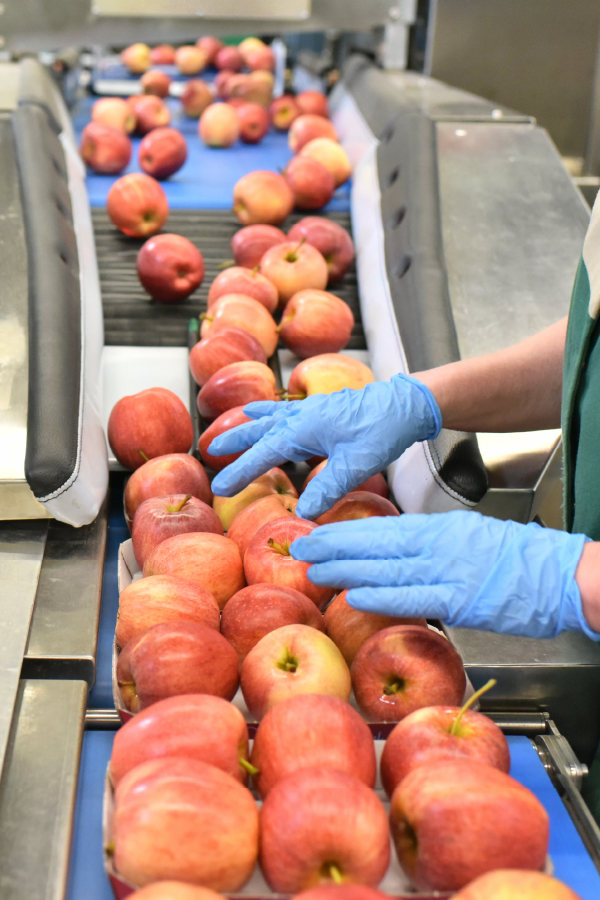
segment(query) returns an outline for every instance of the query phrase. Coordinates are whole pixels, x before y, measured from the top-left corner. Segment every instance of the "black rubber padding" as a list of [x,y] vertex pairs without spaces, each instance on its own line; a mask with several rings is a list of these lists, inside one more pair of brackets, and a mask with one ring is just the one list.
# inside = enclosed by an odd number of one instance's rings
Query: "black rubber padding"
[[37,104],[24,104],[13,113],[12,119],[28,255],[29,357],[28,415],[25,472],[29,485],[37,499],[49,498],[67,488],[77,469],[80,431],[81,369],[82,363],[81,306],[78,257],[63,149],[45,110]]
[[[350,59],[344,71],[344,82],[372,131],[379,140],[377,157],[386,268],[393,306],[410,374],[460,360],[460,353],[448,287],[443,248],[438,177],[436,126],[421,110],[402,102],[402,97],[386,75],[362,57]],[[484,495],[489,484],[475,435],[443,430],[436,440],[429,442],[430,454],[439,478],[439,483],[471,503],[477,503]]]

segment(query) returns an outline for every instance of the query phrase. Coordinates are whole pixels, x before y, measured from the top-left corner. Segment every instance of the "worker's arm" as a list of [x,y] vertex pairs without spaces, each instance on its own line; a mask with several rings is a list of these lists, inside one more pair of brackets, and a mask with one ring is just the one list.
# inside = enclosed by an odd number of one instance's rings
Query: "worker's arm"
[[212,486],[214,493],[227,496],[237,491],[271,467],[316,456],[328,457],[327,467],[312,479],[299,501],[296,514],[311,519],[328,510],[335,501],[398,458],[413,443],[435,438],[442,426],[463,431],[508,431],[547,428],[560,424],[561,379],[566,327],[566,320],[523,342],[488,356],[458,362],[409,377],[397,375],[388,381],[371,384],[361,391],[343,391],[328,395],[316,395],[291,403],[252,402],[243,410],[253,421],[216,437],[208,450],[212,455],[244,454],[215,477]]
[[585,544],[576,572],[576,580],[580,591],[584,616],[590,627],[600,633],[600,542],[590,542]]
[[444,427],[455,430],[470,432],[507,432],[555,428],[560,426],[563,362],[567,322],[565,318],[549,328],[511,347],[488,355],[453,363],[414,375],[431,390],[440,408]]
[[477,628],[515,635],[548,638],[565,631],[581,630],[597,641],[600,637],[600,544],[591,542],[583,535],[574,535],[530,524],[502,521],[472,512],[460,511],[441,514],[374,518],[342,522],[317,528],[308,536],[296,540],[289,549],[293,557],[311,563],[307,577],[317,585],[348,589],[347,600],[351,605],[364,611],[399,616],[437,618],[452,626]]

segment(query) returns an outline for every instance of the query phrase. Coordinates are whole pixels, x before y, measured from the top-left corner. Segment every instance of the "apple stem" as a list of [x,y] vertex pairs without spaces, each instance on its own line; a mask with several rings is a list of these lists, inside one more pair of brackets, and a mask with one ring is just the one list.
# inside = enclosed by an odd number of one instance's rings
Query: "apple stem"
[[212,323],[214,316],[211,316],[207,311],[206,313],[202,313],[199,317],[202,321],[206,320]]
[[167,506],[168,512],[173,513],[179,512],[191,498],[192,496],[191,494],[187,494],[176,506]]
[[105,852],[109,857],[113,857],[114,856],[115,848],[115,844],[116,843],[112,842],[105,846]]
[[282,328],[287,322],[292,321],[293,317],[293,315],[288,315],[282,319],[276,329],[278,333],[280,332]]
[[250,775],[255,776],[259,774],[260,770],[253,766],[250,761],[240,756],[239,762],[240,766],[246,770]]
[[260,263],[251,269],[253,275],[260,273]]
[[288,395],[284,398],[287,400],[302,400],[306,399],[307,394],[290,394],[286,392],[284,392]]
[[231,259],[232,260],[225,260],[218,264],[217,269],[220,271],[233,266],[235,265],[235,260]]
[[148,462],[149,461],[149,457],[140,449],[138,447],[138,451],[137,451],[141,456],[145,462]]
[[329,873],[333,882],[337,885],[341,885],[343,882],[343,878],[341,873],[338,867],[334,864],[329,864]]
[[460,710],[451,727],[450,732],[451,735],[456,736],[462,719],[467,710],[486,692],[497,684],[497,680],[492,678],[469,698]]
[[268,543],[269,547],[273,550],[285,556],[289,556],[289,545],[281,544],[275,542],[273,538],[269,538]]

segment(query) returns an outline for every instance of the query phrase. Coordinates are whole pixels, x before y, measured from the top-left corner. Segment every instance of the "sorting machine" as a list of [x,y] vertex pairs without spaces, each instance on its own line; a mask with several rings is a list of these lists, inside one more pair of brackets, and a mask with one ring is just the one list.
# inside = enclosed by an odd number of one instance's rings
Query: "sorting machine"
[[[108,900],[111,891],[102,869],[101,806],[104,774],[118,720],[112,707],[111,654],[118,598],[116,573],[119,544],[128,537],[122,509],[123,473],[107,448],[102,428],[117,397],[157,384],[173,389],[195,410],[187,371],[188,319],[202,311],[210,282],[237,226],[230,211],[232,185],[246,171],[284,166],[290,155],[283,135],[270,135],[259,145],[210,152],[198,142],[194,123],[179,118],[173,103],[174,123],[188,137],[189,163],[164,186],[171,207],[168,229],[191,237],[204,254],[208,273],[200,292],[172,309],[149,303],[134,275],[138,243],[115,232],[103,208],[112,179],[85,174],[76,154],[76,135],[90,118],[91,97],[69,113],[42,66],[27,59],[19,64],[0,64],[0,189],[2,193],[0,324],[0,898]],[[547,134],[532,119],[415,73],[380,70],[362,55],[351,56],[330,99],[332,118],[354,166],[353,186],[340,189],[324,213],[353,230],[358,260],[338,292],[352,306],[357,323],[347,352],[369,362],[378,378],[420,370],[509,345],[564,316],[589,213]],[[583,635],[569,634],[545,642],[448,628],[475,688],[494,675],[499,685],[483,707],[509,734],[514,773],[541,797],[551,815],[551,858],[555,871],[587,900],[600,895],[600,833],[581,797],[580,788],[600,735],[600,649]],[[405,512],[466,509],[560,528],[560,436],[556,431],[521,435],[469,435],[443,431],[437,440],[412,447],[387,473],[395,498]],[[284,385],[295,360],[281,349],[271,363]],[[110,76],[137,88],[118,65]]]

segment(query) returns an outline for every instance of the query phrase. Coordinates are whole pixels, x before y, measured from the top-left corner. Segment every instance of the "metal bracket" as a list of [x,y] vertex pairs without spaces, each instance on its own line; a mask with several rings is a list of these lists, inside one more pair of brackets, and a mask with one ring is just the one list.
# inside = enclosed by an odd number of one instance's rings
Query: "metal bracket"
[[588,774],[588,767],[579,761],[566,738],[561,735],[538,735],[535,739],[536,748],[543,764],[553,781],[558,774],[569,779],[575,789],[580,792],[583,778]]

